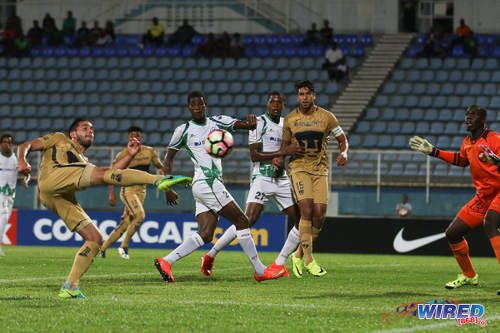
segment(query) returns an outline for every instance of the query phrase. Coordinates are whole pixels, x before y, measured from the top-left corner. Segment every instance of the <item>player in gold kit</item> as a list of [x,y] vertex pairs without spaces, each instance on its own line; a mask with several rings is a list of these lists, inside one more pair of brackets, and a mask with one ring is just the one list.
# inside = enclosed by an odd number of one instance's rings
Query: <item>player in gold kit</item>
[[[104,258],[107,249],[125,233],[125,235],[118,250],[119,256],[124,259],[129,259],[128,247],[131,239],[145,218],[145,213],[143,205],[146,195],[146,185],[136,185],[134,186],[122,187],[120,191],[120,198],[125,207],[121,219],[120,223],[109,236],[102,246],[99,255]],[[162,172],[163,166],[154,148],[147,146],[141,144],[138,152],[130,162],[127,168],[149,172],[150,165],[152,164]],[[141,143],[143,142],[142,128],[135,126],[131,126],[128,130],[128,141],[135,139]],[[113,184],[109,186],[109,203],[113,208],[116,204],[117,200]],[[127,152],[127,149],[123,149],[116,157],[112,164],[112,168]],[[175,191],[172,195],[176,195]]]
[[[331,112],[315,105],[315,92],[313,84],[309,81],[300,81],[295,85],[299,107],[295,108],[286,116],[283,129],[282,146],[282,155],[291,155],[288,167],[288,171],[294,196],[299,206],[301,216],[299,226],[301,241],[299,248],[292,256],[293,272],[298,277],[302,277],[303,267],[312,275],[319,276],[326,274],[326,270],[315,262],[312,252],[312,241],[317,238],[324,223],[328,201],[329,191],[328,174],[327,139],[331,132],[339,143],[340,153],[336,159],[336,164],[343,167],[347,162],[348,141],[336,118]],[[283,158],[279,157],[272,161],[275,167],[283,167]]]
[[31,166],[26,159],[29,152],[41,150],[42,154],[38,178],[38,194],[40,202],[59,216],[70,230],[77,232],[82,236],[84,243],[75,256],[72,268],[59,293],[60,298],[86,298],[78,286],[80,279],[90,266],[102,243],[102,238],[101,234],[90,218],[78,203],[74,192],[93,186],[106,184],[123,186],[151,184],[164,191],[169,190],[174,185],[188,185],[193,180],[189,177],[153,175],[142,171],[130,169],[124,169],[139,151],[140,143],[135,139],[128,142],[127,150],[122,159],[114,163],[114,168],[100,168],[90,163],[83,153],[92,145],[94,138],[94,129],[92,123],[86,119],[79,118],[74,121],[69,128],[68,135],[60,132],[51,133],[47,135],[21,144],[18,148],[18,171],[26,175],[31,172]]

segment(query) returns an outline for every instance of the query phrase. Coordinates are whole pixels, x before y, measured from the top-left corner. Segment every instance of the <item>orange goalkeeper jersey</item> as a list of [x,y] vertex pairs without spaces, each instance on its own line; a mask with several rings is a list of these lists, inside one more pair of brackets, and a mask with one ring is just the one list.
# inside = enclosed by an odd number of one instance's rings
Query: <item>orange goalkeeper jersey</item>
[[493,131],[486,130],[478,139],[474,140],[469,136],[465,136],[459,153],[452,153],[435,149],[433,155],[442,159],[450,163],[464,167],[470,164],[470,170],[473,182],[479,196],[483,196],[488,197],[495,196],[500,188],[500,178],[499,167],[489,162],[480,159],[479,157],[483,152],[481,145],[487,145],[495,154],[500,155],[500,134]]

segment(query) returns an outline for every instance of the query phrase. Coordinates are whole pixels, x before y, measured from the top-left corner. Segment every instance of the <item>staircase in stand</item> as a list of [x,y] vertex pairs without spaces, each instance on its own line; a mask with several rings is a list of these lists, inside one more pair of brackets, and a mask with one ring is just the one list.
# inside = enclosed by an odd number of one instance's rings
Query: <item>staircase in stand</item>
[[396,65],[411,41],[413,34],[383,34],[376,45],[340,96],[335,102],[332,109],[340,124],[346,133],[350,133],[356,122]]

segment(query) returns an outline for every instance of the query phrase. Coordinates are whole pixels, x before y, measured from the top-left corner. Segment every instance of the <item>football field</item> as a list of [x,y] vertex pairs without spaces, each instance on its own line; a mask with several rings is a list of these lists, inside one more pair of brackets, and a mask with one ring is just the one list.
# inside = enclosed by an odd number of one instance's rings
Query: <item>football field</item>
[[[439,257],[372,255],[317,254],[316,258],[329,272],[324,277],[318,278],[306,275],[301,279],[295,278],[290,269],[290,277],[260,283],[254,282],[251,266],[242,252],[222,252],[215,261],[213,276],[208,278],[200,274],[199,261],[202,252],[196,252],[173,265],[173,272],[176,280],[174,284],[165,285],[153,265],[153,258],[166,254],[167,250],[131,249],[129,262],[119,258],[114,247],[108,250],[106,259],[97,258],[81,282],[81,288],[88,298],[84,300],[59,300],[57,293],[70,268],[76,248],[52,247],[5,247],[6,256],[0,258],[0,332],[389,332],[500,332],[500,296],[495,295],[500,286],[500,268],[495,258],[472,258],[481,281],[478,287],[466,286],[456,290],[445,290],[444,283],[455,278],[458,268],[453,257]],[[487,325],[483,327],[469,324],[458,327],[456,320],[420,320],[412,314],[417,302],[424,303],[433,300],[450,300],[460,303],[478,303],[484,305]],[[261,258],[266,265],[273,261],[276,253],[262,253]]]

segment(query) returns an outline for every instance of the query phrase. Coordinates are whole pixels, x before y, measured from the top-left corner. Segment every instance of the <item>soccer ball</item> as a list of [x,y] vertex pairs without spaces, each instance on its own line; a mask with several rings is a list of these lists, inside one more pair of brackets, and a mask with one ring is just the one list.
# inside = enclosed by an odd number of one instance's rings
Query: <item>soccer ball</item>
[[208,154],[216,158],[222,158],[226,156],[231,152],[234,145],[234,141],[233,137],[231,133],[225,130],[221,129],[215,129],[210,132],[205,141],[205,148]]

